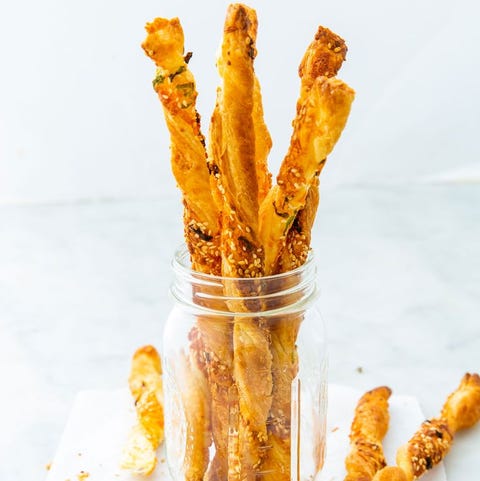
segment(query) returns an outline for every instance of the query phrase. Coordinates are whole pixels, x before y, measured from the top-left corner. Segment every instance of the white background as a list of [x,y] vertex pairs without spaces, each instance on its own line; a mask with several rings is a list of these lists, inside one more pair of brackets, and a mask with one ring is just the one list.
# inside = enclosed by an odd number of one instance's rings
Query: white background
[[[218,78],[214,64],[227,1],[97,1],[67,2],[58,0],[2,2],[0,8],[0,202],[26,202],[129,197],[154,197],[165,191],[174,192],[174,183],[169,170],[168,143],[160,106],[150,85],[155,68],[139,47],[144,37],[143,24],[157,16],[179,16],[184,26],[187,50],[195,52],[190,65],[198,81],[199,107],[206,132]],[[286,151],[298,88],[297,67],[305,47],[310,42],[319,23],[329,27],[345,38],[349,47],[348,58],[340,74],[358,93],[347,130],[335,153],[335,160],[325,171],[325,183],[330,186],[344,183],[379,184],[436,179],[454,171],[454,177],[480,177],[477,131],[480,120],[479,54],[480,32],[477,24],[479,9],[473,0],[451,2],[430,0],[393,2],[375,0],[330,2],[298,0],[294,2],[252,1],[259,19],[257,71],[263,86],[266,116],[275,143],[270,160],[273,171]]]

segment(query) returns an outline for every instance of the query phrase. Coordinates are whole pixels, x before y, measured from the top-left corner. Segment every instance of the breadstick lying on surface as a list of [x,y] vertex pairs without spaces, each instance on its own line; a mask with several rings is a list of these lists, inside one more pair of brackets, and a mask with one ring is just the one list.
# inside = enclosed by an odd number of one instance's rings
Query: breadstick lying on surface
[[382,441],[388,429],[389,419],[388,404],[388,400],[391,394],[390,388],[382,386],[367,392],[360,399],[356,407],[350,433],[350,451],[346,458],[345,463],[347,474],[344,481],[370,481],[378,470],[384,467],[386,464],[382,446]]
[[131,471],[136,474],[148,475],[153,471],[156,465],[156,451],[163,440],[164,436],[163,395],[161,360],[154,346],[147,345],[138,349],[133,355],[129,382],[130,390],[135,402],[138,424],[132,429],[123,457],[121,467]]
[[418,478],[442,460],[450,450],[455,433],[459,430],[471,427],[480,420],[480,375],[466,373],[462,379],[458,387],[447,399],[438,418],[425,421],[409,441],[398,449],[396,459],[397,467],[390,467],[382,470],[375,476],[374,481],[385,481],[402,480],[400,470],[404,475],[405,481],[411,481]]
[[469,428],[480,421],[480,376],[476,373],[472,374],[466,373],[463,377],[458,388],[450,394],[442,409],[440,417],[446,420],[449,428],[454,435],[458,430]]

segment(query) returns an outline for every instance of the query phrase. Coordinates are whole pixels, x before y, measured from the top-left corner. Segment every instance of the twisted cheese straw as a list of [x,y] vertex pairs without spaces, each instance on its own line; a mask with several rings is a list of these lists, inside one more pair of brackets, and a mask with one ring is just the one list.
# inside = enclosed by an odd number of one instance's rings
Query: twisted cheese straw
[[[319,26],[315,35],[314,39],[308,47],[301,61],[298,71],[301,82],[299,101],[297,105],[297,113],[301,107],[300,100],[305,97],[312,86],[315,79],[320,76],[331,77],[336,76],[346,58],[347,46],[342,38],[323,26]],[[273,268],[274,273],[289,271],[302,265],[306,260],[310,247],[311,232],[313,225],[319,201],[319,183],[318,178],[325,164],[323,161],[320,166],[315,180],[310,187],[305,202],[305,207],[298,212],[286,235],[279,239],[280,244],[280,255]],[[285,180],[281,178],[277,180],[281,182]]]
[[[231,407],[238,403],[238,393],[233,383],[233,331],[232,326],[225,323],[201,322],[201,331],[204,338],[211,346],[211,354],[209,364],[209,377],[212,393],[212,429],[216,450],[215,456],[206,477],[207,480],[223,480],[227,477],[228,437],[228,429],[232,424]],[[223,177],[222,173],[226,172],[229,167],[226,160],[227,152],[226,140],[222,133],[222,111],[223,101],[222,88],[218,88],[216,105],[211,120],[207,162],[211,177],[211,189],[218,209],[222,211],[230,208],[222,181]],[[264,121],[260,85],[258,80],[254,75],[252,120],[255,126],[254,135],[256,177],[258,188],[258,201],[262,200],[271,186],[271,175],[268,171],[267,162],[267,157],[272,144],[270,135]],[[237,249],[243,259],[238,260],[238,268],[237,275],[241,277],[250,273],[244,273],[244,250]],[[247,15],[251,16],[251,11],[247,10]],[[255,23],[255,18],[249,20]],[[253,39],[255,32],[251,31]],[[232,447],[231,452],[236,453]]]
[[[222,275],[226,277],[242,278],[254,278],[263,275],[263,252],[258,240],[258,202],[269,188],[269,178],[266,166],[266,156],[270,147],[270,141],[257,137],[267,129],[261,122],[261,131],[255,132],[254,119],[262,119],[259,85],[253,70],[253,61],[256,54],[255,45],[257,22],[255,11],[239,3],[229,6],[226,17],[221,52],[217,62],[222,84],[213,118],[210,144],[216,146],[212,161],[216,167],[214,171],[222,207]],[[228,480],[254,480],[264,452],[264,444],[267,438],[266,422],[271,403],[271,358],[268,329],[253,318],[240,316],[234,319],[231,346],[233,355],[225,364],[232,367],[232,385],[223,387],[230,403],[228,412],[229,418],[223,425],[228,427],[227,457],[228,461]],[[256,294],[254,282],[231,281],[225,284],[226,295],[243,298]],[[259,306],[242,300],[230,303],[233,312],[249,312],[258,310]]]
[[[299,68],[301,87],[290,150],[283,164],[275,186],[261,205],[261,233],[266,232],[265,247],[270,256],[265,262],[265,273],[287,272],[302,265],[306,260],[310,246],[311,232],[319,200],[318,177],[324,165],[326,155],[318,156],[313,146],[315,142],[323,142],[317,138],[322,133],[313,129],[308,133],[306,110],[313,120],[329,101],[330,92],[325,92],[323,98],[315,97],[316,89],[321,81],[327,82],[326,78],[319,80],[319,76],[334,76],[339,71],[346,54],[345,41],[329,30],[320,26],[313,41],[307,49]],[[269,443],[270,448],[262,465],[265,479],[290,480],[290,458],[291,386],[298,369],[298,360],[296,354],[296,339],[303,316],[297,315],[286,317],[271,324],[271,349],[273,357],[273,393],[272,406],[269,418]],[[336,112],[332,108],[325,118],[327,136],[332,134],[329,129],[334,129],[335,121],[339,121],[337,133],[341,133],[354,92],[346,88],[344,98],[347,108]],[[282,194],[289,199],[298,196],[300,200],[296,207],[284,213],[271,199],[275,196],[281,199]],[[313,168],[308,179],[300,180],[302,163],[313,163]],[[304,203],[301,199],[307,190]]]
[[216,209],[210,189],[209,173],[206,164],[206,152],[204,138],[200,130],[200,117],[196,109],[197,94],[194,77],[188,67],[189,54],[184,56],[184,37],[181,25],[177,18],[170,19],[157,18],[146,26],[147,36],[142,45],[145,52],[156,64],[157,71],[153,86],[163,106],[165,118],[171,141],[171,161],[172,171],[183,196],[184,210],[185,240],[191,255],[193,269],[204,273],[220,274],[221,270],[219,213]]
[[457,389],[449,395],[438,418],[425,421],[409,441],[398,449],[396,459],[397,466],[393,466],[382,469],[374,476],[373,481],[412,481],[420,477],[443,459],[451,448],[454,436],[458,430],[470,428],[480,420],[480,375],[467,373],[463,377]]
[[148,475],[152,473],[157,463],[156,452],[164,437],[163,389],[161,360],[157,351],[153,346],[148,345],[140,348],[133,355],[129,380],[130,391],[135,401],[135,408],[137,415],[137,423],[131,431],[123,455],[121,467],[128,470],[137,475]]
[[[220,232],[218,216],[209,187],[210,180],[206,162],[205,142],[200,130],[200,117],[195,109],[197,93],[194,78],[188,67],[189,55],[184,56],[184,37],[182,28],[178,19],[170,19],[157,18],[146,26],[147,36],[142,46],[145,52],[156,64],[157,70],[153,85],[163,106],[165,117],[171,140],[171,164],[174,175],[183,197],[184,209],[184,231],[187,246],[191,255],[192,268],[201,272],[219,274],[221,269],[220,250]],[[209,399],[205,374],[200,368],[201,360],[191,348],[187,358],[180,361],[179,370],[184,364],[190,374],[190,380],[183,393],[185,414],[189,438],[187,442],[185,460],[185,473],[186,481],[201,481],[208,464],[208,448],[211,443],[210,426]]]
[[297,116],[293,123],[294,129],[289,150],[281,166],[276,185],[270,191],[262,203],[260,210],[260,232],[265,252],[265,274],[274,268],[288,232],[298,212],[304,208],[308,191],[314,180],[321,170],[326,158],[332,151],[346,123],[355,92],[343,82],[337,78],[317,77],[305,98],[300,101]]
[[[227,477],[229,452],[231,461],[238,465],[238,451],[240,441],[232,436],[229,450],[228,441],[228,432],[234,433],[238,431],[239,416],[238,397],[238,391],[233,379],[234,363],[233,324],[216,321],[207,326],[202,322],[201,331],[206,341],[213,346],[214,357],[212,359],[215,364],[211,370],[210,381],[212,389],[212,419],[213,435],[216,448],[216,453],[209,470],[206,479],[223,481]],[[212,190],[219,209],[230,209],[222,182],[222,173],[227,169],[226,162],[226,150],[225,139],[222,134],[222,127],[221,106],[223,105],[222,90],[218,89],[216,106],[211,119],[208,162],[210,171],[212,175]],[[255,135],[263,135],[259,142],[261,146],[256,152],[257,177],[259,188],[259,196],[268,189],[270,181],[266,165],[266,157],[269,147],[265,142],[266,138],[270,142],[266,131],[262,132],[256,130]],[[236,273],[238,277],[253,275],[244,264],[248,257],[238,238],[234,237],[232,232],[232,243],[234,250],[229,249],[232,256],[229,260],[232,269],[237,269]],[[258,88],[258,82],[256,82],[256,94],[254,98],[254,115],[261,115],[261,107],[255,106],[261,99]],[[257,268],[260,264],[261,253],[251,252],[249,248],[250,256],[249,262]],[[239,295],[238,291],[231,283],[225,290],[227,294]],[[260,330],[260,341],[266,340],[267,332]],[[245,310],[245,306],[241,302],[238,309]],[[267,385],[265,389],[270,391],[271,387]],[[220,376],[219,381],[215,380],[215,376]],[[231,304],[230,308],[235,309],[235,305]],[[228,225],[228,218],[223,220]],[[233,258],[233,251],[238,256]],[[266,345],[262,352],[267,352]],[[243,351],[239,348],[237,354]]]
[[346,458],[345,463],[347,474],[344,481],[371,481],[376,472],[387,465],[383,452],[382,441],[388,429],[389,419],[388,404],[388,400],[391,394],[390,388],[383,386],[367,392],[360,399],[356,407],[350,433],[350,451]]

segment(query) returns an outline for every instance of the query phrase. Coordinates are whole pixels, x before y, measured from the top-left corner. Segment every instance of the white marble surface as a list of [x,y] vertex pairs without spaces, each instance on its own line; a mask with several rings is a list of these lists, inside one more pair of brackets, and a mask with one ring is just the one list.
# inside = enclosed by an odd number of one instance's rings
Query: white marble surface
[[[46,476],[45,465],[52,460],[75,394],[82,389],[118,388],[125,385],[131,353],[142,343],[160,344],[161,328],[170,304],[167,292],[170,277],[169,260],[181,237],[179,198],[41,205],[0,205],[0,401],[0,477],[1,481],[40,480]],[[328,328],[330,344],[330,380],[364,390],[380,384],[389,384],[397,394],[416,395],[426,416],[436,415],[444,399],[466,371],[480,371],[480,186],[476,184],[437,183],[376,188],[342,187],[324,190],[313,243],[318,259],[323,312]],[[477,481],[474,467],[480,448],[480,425],[459,436],[453,449],[463,454],[446,460],[448,481]]]

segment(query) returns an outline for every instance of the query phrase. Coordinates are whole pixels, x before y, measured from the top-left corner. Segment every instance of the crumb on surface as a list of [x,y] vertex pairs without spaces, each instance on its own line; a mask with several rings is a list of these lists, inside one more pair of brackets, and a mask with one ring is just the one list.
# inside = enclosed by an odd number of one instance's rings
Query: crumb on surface
[[361,374],[362,372],[363,374],[363,367],[359,366],[356,368],[356,371]]
[[52,464],[53,463],[49,462],[45,465],[45,469],[48,471],[50,471]]
[[82,470],[77,476],[78,481],[83,481],[87,479],[90,475],[88,472]]
[[332,428],[331,431],[332,433],[337,431],[340,429],[338,428],[340,427],[336,426]]

